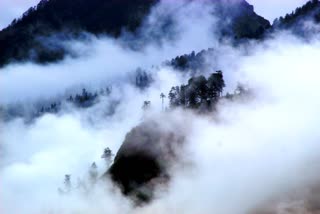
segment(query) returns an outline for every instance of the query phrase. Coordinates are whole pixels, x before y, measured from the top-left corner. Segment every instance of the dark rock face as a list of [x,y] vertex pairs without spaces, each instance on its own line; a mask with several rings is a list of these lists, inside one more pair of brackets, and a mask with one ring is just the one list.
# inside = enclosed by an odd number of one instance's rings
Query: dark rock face
[[[255,13],[254,7],[244,0],[218,0],[218,4],[217,11],[218,17],[221,17],[220,26],[222,26],[222,35],[234,37],[236,39],[258,39],[262,37],[267,29],[269,29],[271,26],[270,22],[262,17]],[[229,18],[229,24],[224,24]]]
[[171,130],[164,127],[157,122],[153,121],[147,121],[138,126],[128,133],[123,144],[117,154],[113,164],[107,173],[116,184],[118,184],[124,194],[129,196],[138,203],[147,202],[152,200],[154,188],[158,185],[165,184],[170,179],[169,170],[170,167],[173,162],[178,161],[178,148],[180,152],[184,144],[184,136],[183,131],[177,132],[180,128],[173,129]]
[[112,180],[116,182],[120,187],[123,193],[123,194],[131,196],[133,200],[139,203],[145,202],[149,202],[152,198],[152,193],[154,186],[147,185],[153,179],[159,178],[160,176],[164,176],[164,169],[160,167],[159,162],[153,157],[145,153],[135,153],[137,154],[125,155],[120,155],[115,163],[111,168],[109,172],[111,174]]

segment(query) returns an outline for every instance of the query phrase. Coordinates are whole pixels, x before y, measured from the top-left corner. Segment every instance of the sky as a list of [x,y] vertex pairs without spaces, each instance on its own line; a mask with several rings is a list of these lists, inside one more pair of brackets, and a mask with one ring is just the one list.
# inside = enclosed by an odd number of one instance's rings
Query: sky
[[19,17],[29,8],[36,5],[41,1],[39,0],[1,0],[0,3],[0,29],[4,28],[5,27],[11,23],[14,18],[18,18]]
[[[306,0],[267,0],[269,1],[261,0],[248,0],[248,2],[254,5],[257,13],[263,16],[272,22],[274,19],[291,11],[308,1]],[[32,6],[35,6],[40,0],[0,0],[0,30],[10,24],[13,19],[21,16],[23,13],[25,11]]]
[[284,15],[291,12],[296,8],[301,6],[307,2],[309,1],[307,0],[266,0],[268,1],[262,0],[246,0],[250,3],[255,6],[255,11],[260,15],[261,15],[267,19],[271,22],[276,18]]

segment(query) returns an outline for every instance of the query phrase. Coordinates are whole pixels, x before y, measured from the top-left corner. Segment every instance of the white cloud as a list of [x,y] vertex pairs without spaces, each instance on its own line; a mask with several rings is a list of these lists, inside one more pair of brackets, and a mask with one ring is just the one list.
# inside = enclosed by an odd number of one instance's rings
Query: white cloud
[[[215,22],[214,17],[208,15],[210,9],[200,4],[194,3],[184,8],[184,10],[179,10],[175,15],[178,22],[176,27],[180,32],[176,35],[172,36],[174,41],[165,41],[162,46],[152,43],[141,50],[137,51],[133,51],[123,47],[119,41],[107,37],[98,39],[94,37],[92,43],[85,43],[77,41],[72,41],[65,45],[82,56],[78,59],[67,59],[60,63],[47,66],[35,65],[30,63],[20,64],[12,64],[2,70],[0,77],[0,95],[2,98],[0,103],[10,103],[18,101],[33,101],[39,98],[48,98],[57,95],[61,95],[68,89],[75,86],[84,85],[88,86],[105,84],[104,86],[109,83],[117,84],[117,81],[122,81],[127,78],[128,74],[133,71],[138,67],[142,67],[149,70],[153,65],[157,66],[162,64],[165,60],[169,60],[177,56],[195,51],[197,52],[217,44],[211,29]],[[151,30],[155,31],[159,30],[152,25],[152,21],[157,19],[150,17],[151,23],[146,31]],[[20,84],[20,88],[15,86]],[[163,5],[158,7],[162,9]]]

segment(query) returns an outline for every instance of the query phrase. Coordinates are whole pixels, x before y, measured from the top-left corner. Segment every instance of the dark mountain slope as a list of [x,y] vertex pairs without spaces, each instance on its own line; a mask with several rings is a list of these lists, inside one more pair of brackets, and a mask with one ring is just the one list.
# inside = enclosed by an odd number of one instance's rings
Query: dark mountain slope
[[299,34],[305,36],[308,32],[308,27],[307,29],[304,23],[307,21],[310,21],[316,24],[320,24],[320,1],[318,0],[311,0],[301,7],[299,7],[294,11],[290,14],[286,14],[285,17],[279,17],[281,18],[275,20],[273,24],[274,31],[275,30],[281,29],[292,30],[294,33]]
[[[31,8],[18,20],[14,20],[10,26],[0,31],[0,67],[14,61],[19,61],[30,60],[40,63],[53,62],[62,59],[68,53],[61,43],[55,42],[48,44],[44,38],[58,35],[58,39],[68,39],[68,37],[75,37],[80,36],[82,32],[88,32],[96,35],[103,34],[107,34],[117,38],[125,28],[130,32],[135,32],[141,25],[145,18],[149,13],[152,6],[161,0],[58,0],[43,0],[35,7]],[[237,39],[248,38],[259,38],[263,34],[264,30],[270,27],[269,22],[255,13],[252,6],[248,4],[245,0],[209,0],[208,4],[217,4],[217,9],[214,15],[221,18],[220,24],[222,29],[221,35],[233,37]]]
[[[222,17],[221,21],[222,31],[223,35],[227,35],[232,36],[236,39],[258,39],[262,37],[265,31],[271,27],[269,21],[255,13],[254,7],[244,0],[220,0],[219,5],[217,9],[217,13],[219,17]],[[224,23],[230,20],[230,25]]]
[[61,30],[65,28],[69,30],[81,30],[93,33],[101,33],[103,32],[117,36],[121,33],[121,28],[125,27],[131,30],[135,30],[140,25],[141,21],[148,12],[152,5],[158,2],[157,0],[90,0],[91,1],[85,0],[42,0],[37,6],[28,10],[19,21],[13,22],[12,26],[7,29],[22,28],[26,28],[34,26],[34,33],[46,33],[48,29],[53,30]]
[[148,14],[150,9],[159,0],[67,0],[42,0],[37,6],[28,10],[18,21],[14,20],[10,26],[0,32],[0,66],[12,61],[19,61],[28,59],[30,54],[34,61],[42,63],[62,59],[65,53],[63,47],[57,45],[53,47],[49,48],[39,40],[39,37],[48,36],[58,32],[67,32],[75,34],[84,31],[96,34],[105,33],[115,37],[119,36],[123,28],[134,31],[139,27],[144,17]]
[[115,158],[114,163],[105,175],[106,176],[110,176],[114,182],[118,184],[124,194],[132,197],[138,204],[152,200],[153,196],[153,191],[156,186],[164,184],[170,179],[169,170],[173,163],[178,164],[180,160],[179,155],[183,150],[185,142],[185,133],[187,129],[187,126],[181,126],[181,121],[174,121],[166,115],[162,115],[162,117],[166,117],[168,123],[166,128],[156,120],[147,120],[133,129],[127,134],[125,139]]

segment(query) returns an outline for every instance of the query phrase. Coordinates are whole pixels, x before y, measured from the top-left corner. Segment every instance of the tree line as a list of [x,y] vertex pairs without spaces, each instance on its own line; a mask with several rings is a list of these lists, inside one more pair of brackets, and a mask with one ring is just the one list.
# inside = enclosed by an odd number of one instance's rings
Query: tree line
[[193,50],[191,54],[186,54],[179,56],[176,57],[170,60],[165,62],[164,64],[173,68],[176,70],[181,71],[198,71],[203,70],[208,67],[208,63],[206,59],[208,56],[214,52],[214,48],[208,48],[210,49],[199,51],[201,52],[195,53]]
[[[82,89],[82,93],[68,96],[66,100],[66,102],[75,106],[79,108],[87,108],[91,107],[98,102],[100,97],[103,96],[109,96],[111,93],[111,87],[105,87],[107,88],[102,88],[98,91],[92,92],[89,91],[85,88]],[[47,113],[58,113],[61,109],[62,104],[61,101],[57,101],[59,102],[54,102],[50,104],[47,106],[42,106],[37,112],[35,116],[40,116]]]
[[[295,23],[296,19],[303,17],[307,15],[313,15],[314,21],[316,21],[318,24],[320,21],[320,4],[319,0],[311,0],[309,1],[301,7],[296,8],[296,10],[289,14],[286,14],[284,17],[282,16],[274,21],[274,25],[283,27],[285,26],[289,26],[294,23]],[[313,14],[309,14],[314,11],[315,13]]]
[[[179,86],[173,86],[169,92],[167,96],[163,93],[160,94],[161,103],[162,107],[162,111],[169,110],[164,105],[164,99],[169,98],[169,109],[182,108],[185,109],[191,109],[203,112],[215,110],[216,105],[219,101],[223,99],[231,101],[235,101],[246,100],[253,97],[254,95],[253,91],[244,85],[239,83],[233,93],[228,92],[224,94],[225,83],[222,71],[217,71],[206,77],[202,75],[193,77],[189,79],[187,84],[183,84]],[[151,108],[151,101],[147,100],[143,102],[142,109],[147,110]]]
[[189,79],[188,84],[184,85],[172,87],[168,95],[170,106],[172,108],[180,107],[194,109],[201,108],[208,109],[212,109],[222,95],[225,84],[222,71],[218,71],[213,73],[207,78],[202,75],[197,77],[193,77]]

